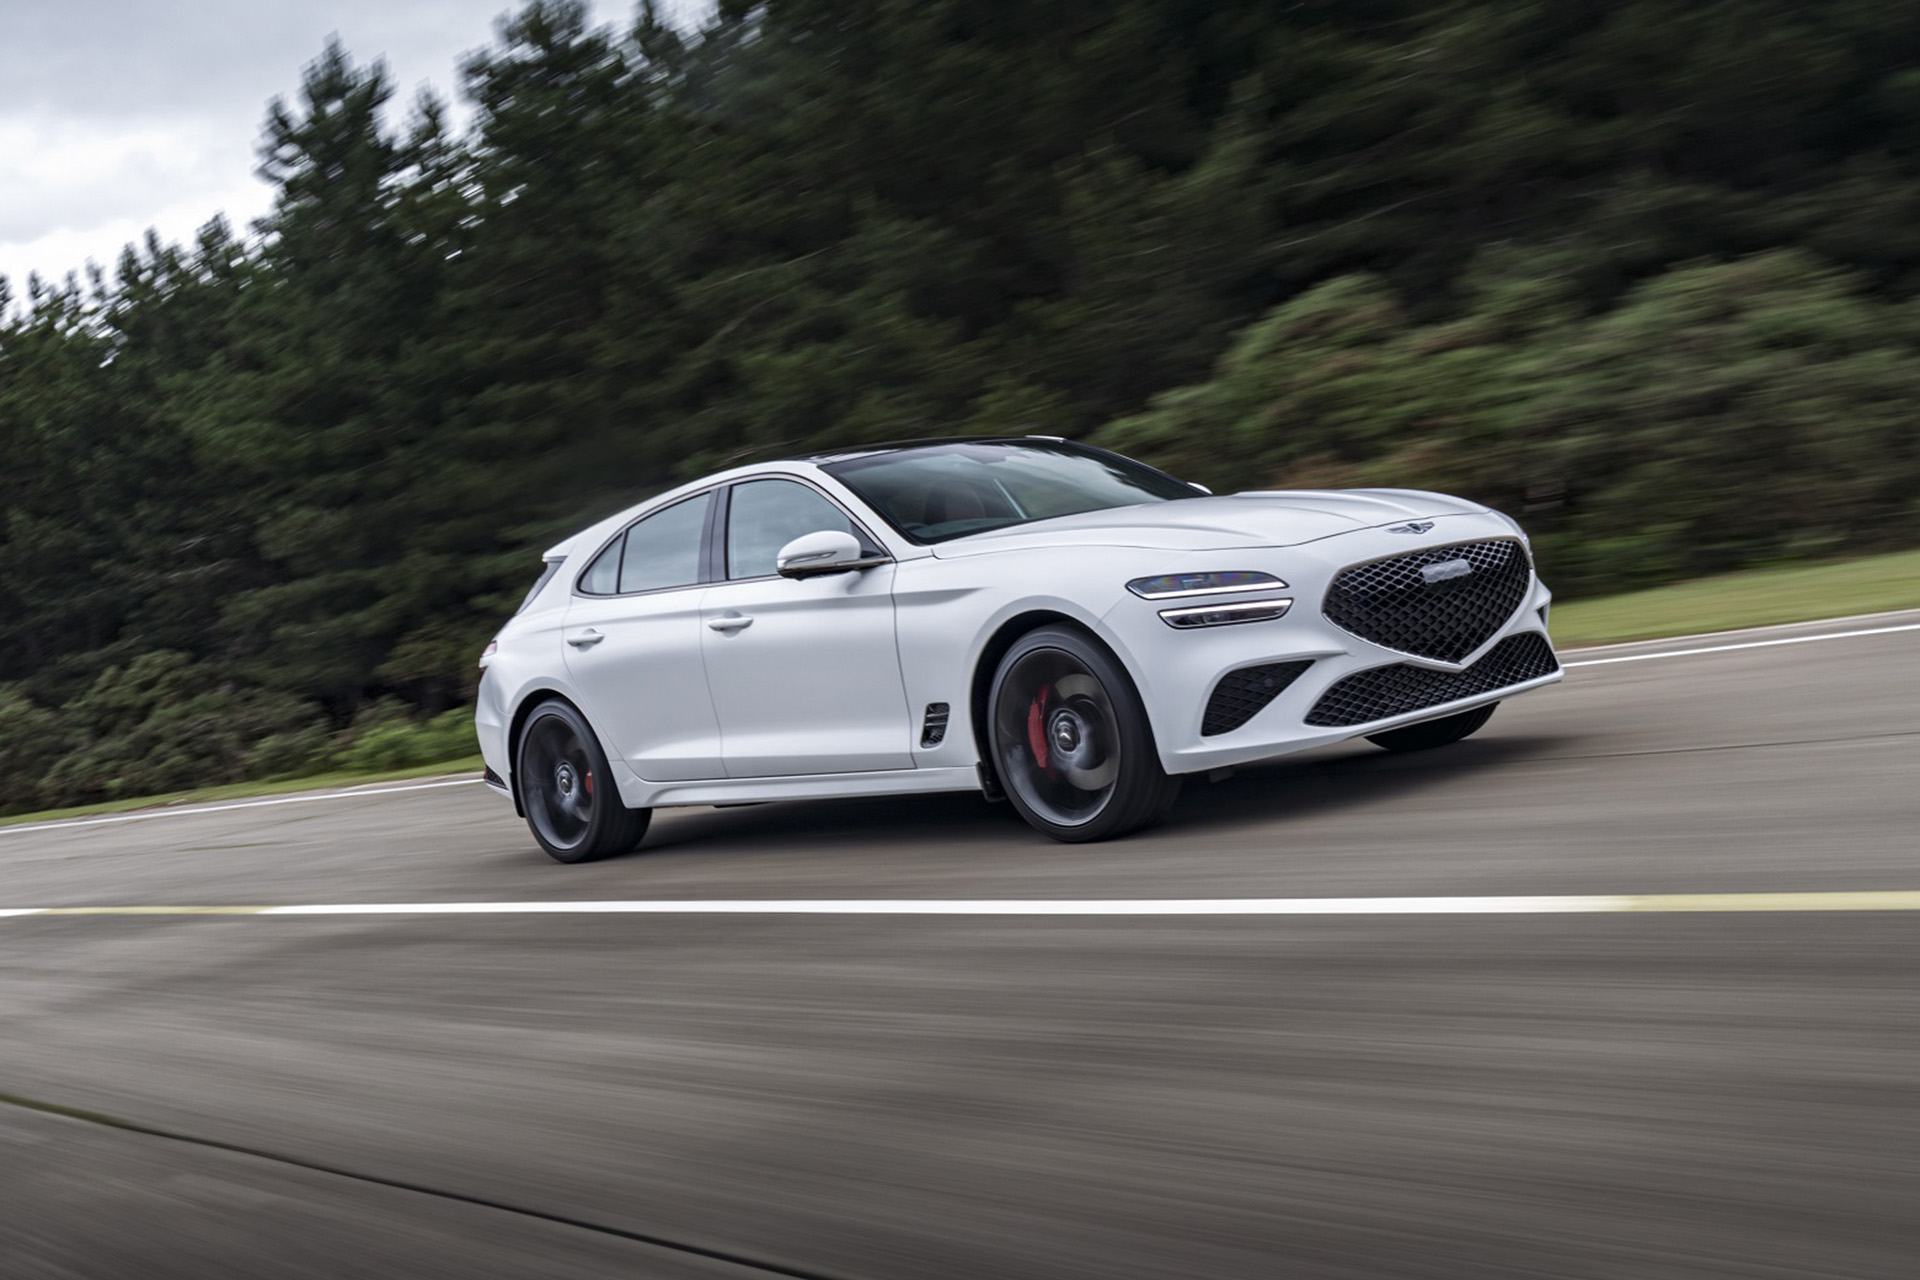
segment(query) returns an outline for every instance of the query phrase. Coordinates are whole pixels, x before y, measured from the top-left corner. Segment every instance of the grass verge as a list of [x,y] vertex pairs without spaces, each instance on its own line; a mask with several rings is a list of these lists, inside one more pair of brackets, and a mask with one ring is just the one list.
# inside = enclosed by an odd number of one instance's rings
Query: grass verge
[[158,796],[132,797],[76,807],[0,817],[0,827],[174,806],[309,791],[340,789],[384,782],[463,774],[478,775],[484,766],[478,754],[456,760],[401,769],[369,772],[338,772],[294,779],[267,780],[235,783]]
[[1620,595],[1553,606],[1550,628],[1557,646],[1569,646],[1651,639],[1920,607],[1920,550],[1846,560],[1750,570]]

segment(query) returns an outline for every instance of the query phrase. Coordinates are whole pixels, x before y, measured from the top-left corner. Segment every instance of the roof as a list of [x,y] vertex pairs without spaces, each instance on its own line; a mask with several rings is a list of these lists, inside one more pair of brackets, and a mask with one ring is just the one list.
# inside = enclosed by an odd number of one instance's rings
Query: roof
[[1022,436],[960,436],[936,437],[880,442],[815,451],[770,460],[818,462],[841,460],[881,453],[958,444],[1018,444],[1036,441],[1051,443],[1075,443],[1056,436],[1026,435]]

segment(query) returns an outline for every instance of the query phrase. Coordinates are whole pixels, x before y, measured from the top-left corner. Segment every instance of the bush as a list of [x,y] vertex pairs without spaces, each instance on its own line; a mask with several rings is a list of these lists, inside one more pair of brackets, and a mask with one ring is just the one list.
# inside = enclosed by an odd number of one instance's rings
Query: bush
[[1920,306],[1876,299],[1862,281],[1797,252],[1775,252],[1735,262],[1678,268],[1637,286],[1606,313],[1583,316],[1557,288],[1553,259],[1515,255],[1488,262],[1462,319],[1417,326],[1382,282],[1359,276],[1333,281],[1291,300],[1242,332],[1206,383],[1161,394],[1146,412],[1109,424],[1095,439],[1222,490],[1370,486],[1443,490],[1481,501],[1523,519],[1532,533],[1544,575],[1566,596],[1620,589],[1808,555],[1909,545],[1920,506],[1920,451],[1912,407],[1920,401]]
[[16,686],[0,686],[0,813],[168,792],[247,779],[294,778],[332,770],[372,771],[429,765],[470,756],[478,750],[470,710],[458,709],[425,719],[397,699],[380,699],[363,707],[347,731],[331,732],[317,708],[289,696],[231,685],[181,654],[161,651],[106,671],[80,696],[58,711],[38,705]]
[[143,655],[125,666],[108,668],[58,715],[69,747],[44,774],[43,795],[63,804],[159,793],[253,777],[262,745],[277,739],[283,753],[289,739],[312,743],[319,726],[318,710],[290,696],[236,687],[181,653],[161,651]]
[[471,710],[456,709],[422,721],[411,718],[398,703],[380,699],[357,716],[347,744],[335,757],[340,767],[357,771],[373,771],[433,764],[473,755],[478,749]]
[[334,735],[317,723],[286,731],[269,734],[254,745],[247,755],[243,766],[246,777],[256,779],[290,779],[339,769],[339,752]]
[[58,713],[39,706],[14,687],[0,685],[0,812],[26,811],[56,802],[57,794],[47,783],[53,763],[79,743],[80,737],[69,721]]

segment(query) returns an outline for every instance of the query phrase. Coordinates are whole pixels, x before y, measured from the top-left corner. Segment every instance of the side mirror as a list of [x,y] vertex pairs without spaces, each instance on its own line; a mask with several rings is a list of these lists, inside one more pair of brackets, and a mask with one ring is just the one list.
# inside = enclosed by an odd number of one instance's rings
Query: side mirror
[[782,576],[796,579],[868,569],[888,562],[887,556],[867,557],[855,536],[843,531],[822,531],[804,535],[784,545],[776,555],[776,570]]

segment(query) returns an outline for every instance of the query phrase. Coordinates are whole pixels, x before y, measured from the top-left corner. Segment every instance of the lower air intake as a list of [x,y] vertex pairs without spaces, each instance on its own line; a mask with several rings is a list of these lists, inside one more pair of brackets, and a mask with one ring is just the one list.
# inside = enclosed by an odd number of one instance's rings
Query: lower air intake
[[1557,671],[1560,667],[1545,636],[1531,632],[1507,637],[1473,665],[1456,673],[1399,664],[1367,669],[1341,679],[1326,692],[1307,715],[1306,724],[1318,727],[1343,727],[1365,724],[1530,681]]
[[1241,727],[1290,685],[1312,664],[1308,661],[1292,661],[1245,668],[1228,673],[1216,686],[1206,707],[1201,732],[1203,736],[1214,736]]

